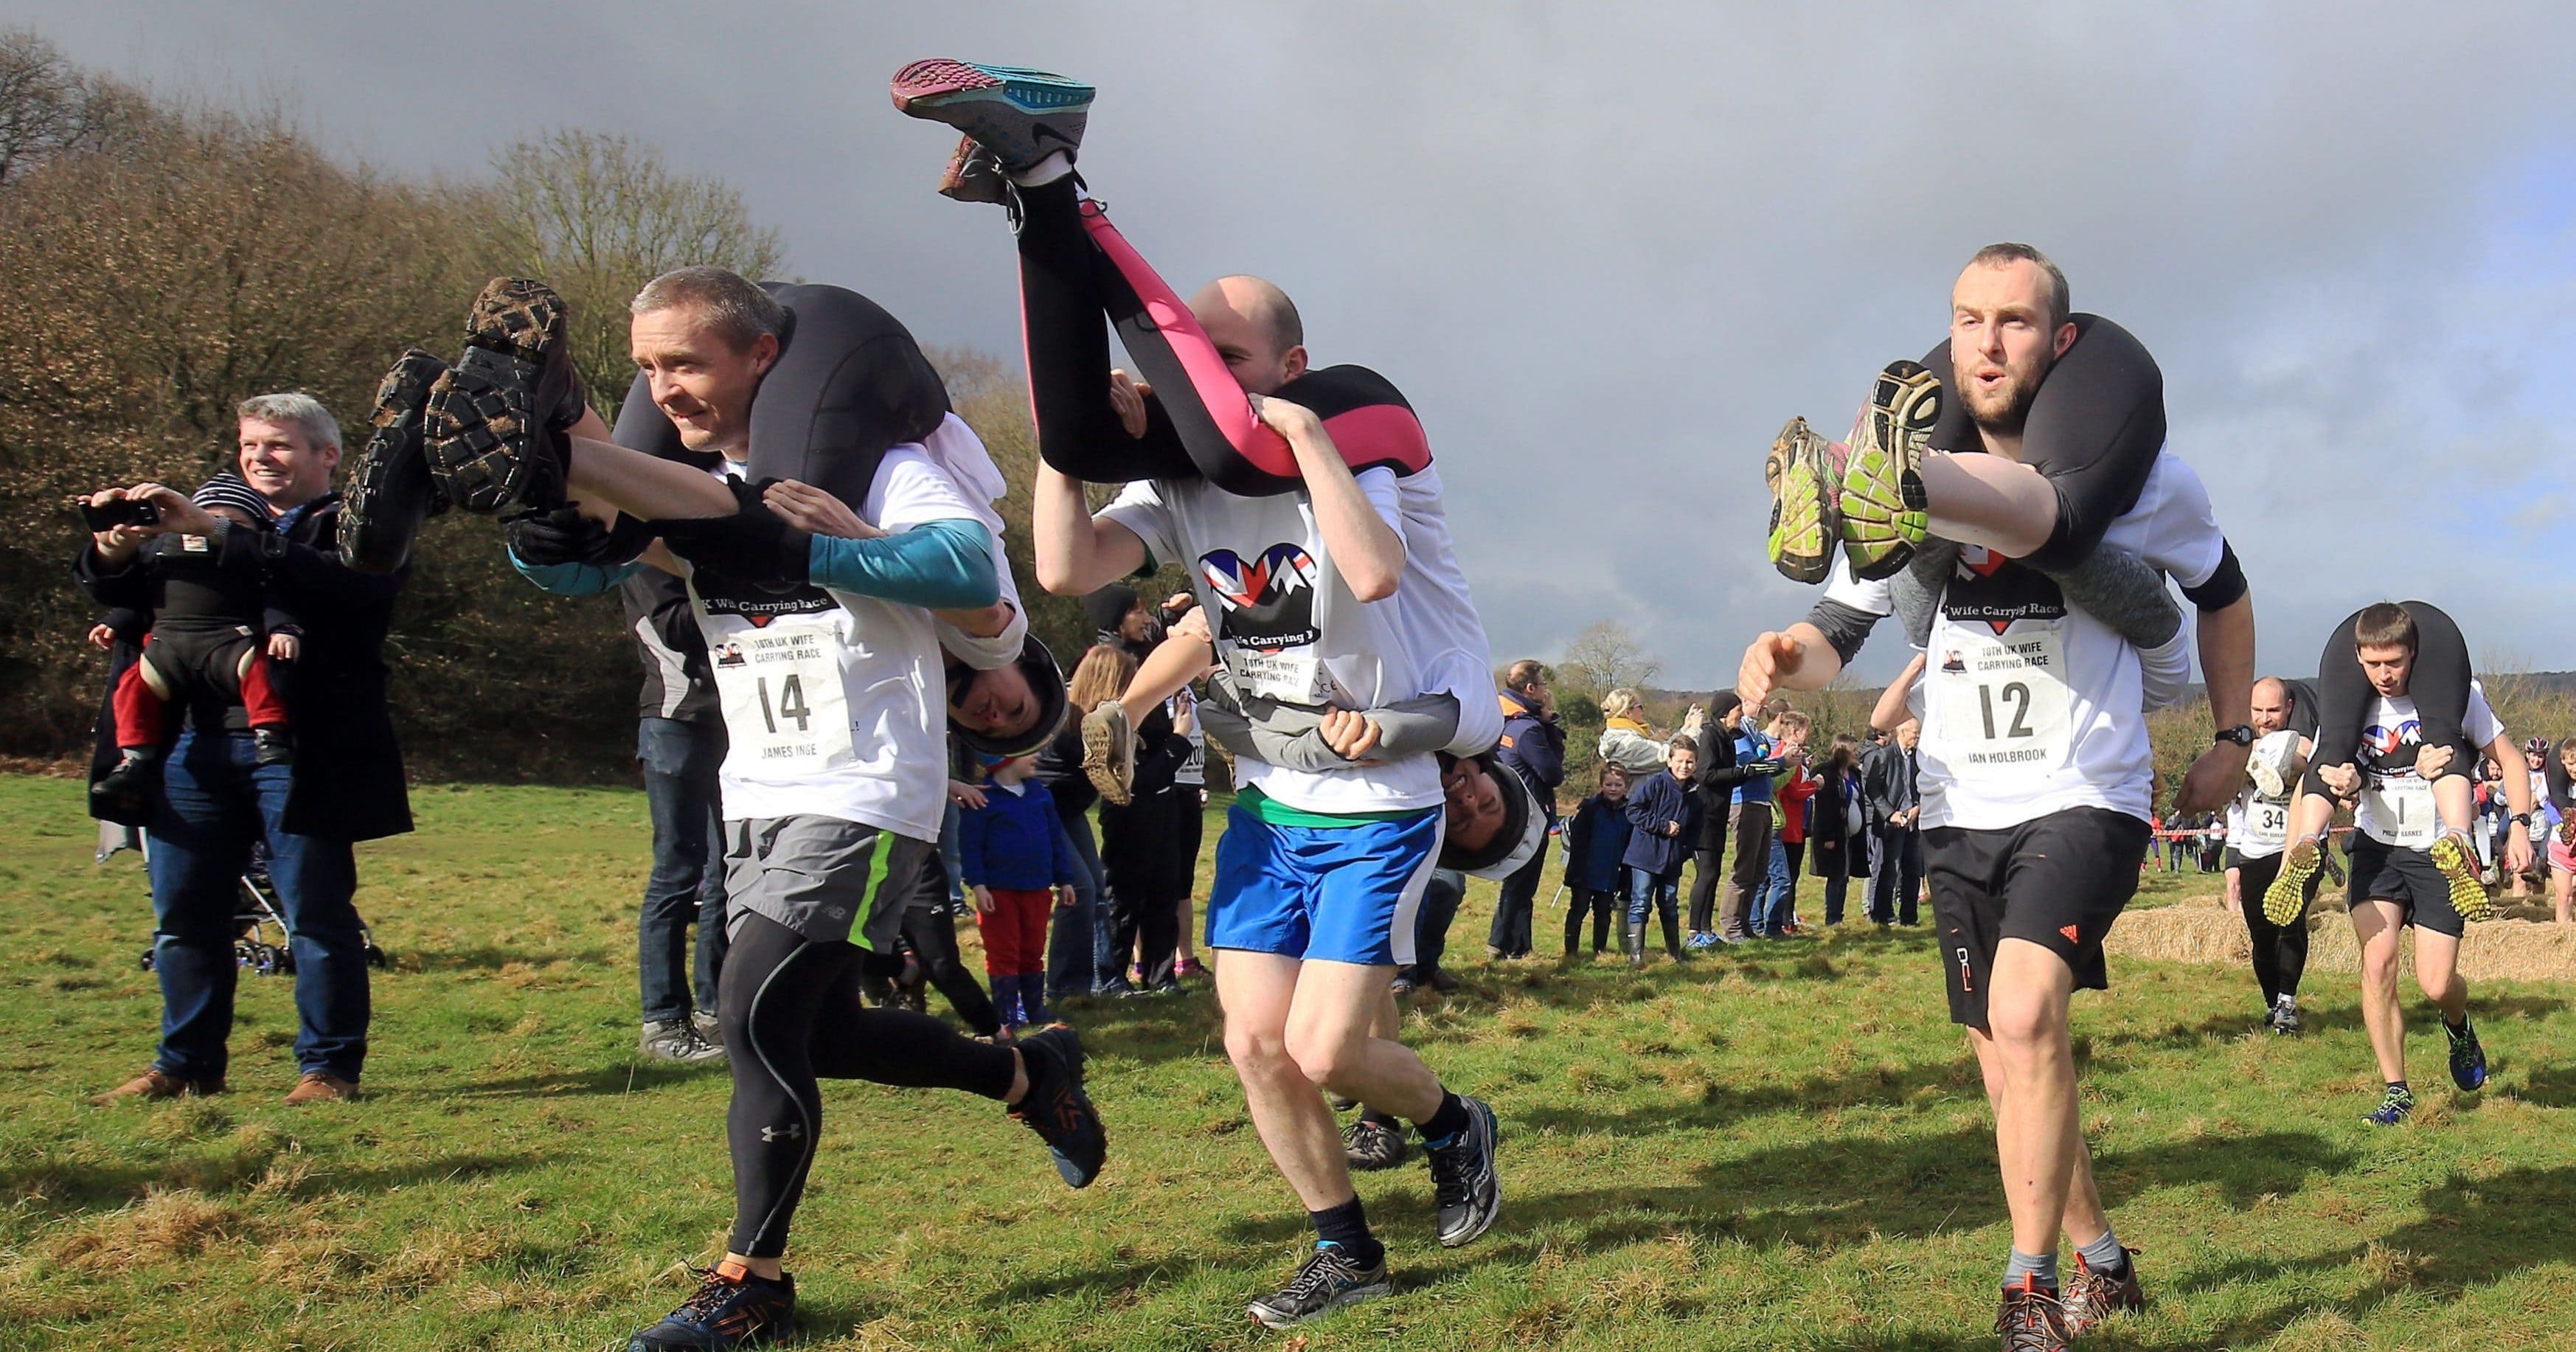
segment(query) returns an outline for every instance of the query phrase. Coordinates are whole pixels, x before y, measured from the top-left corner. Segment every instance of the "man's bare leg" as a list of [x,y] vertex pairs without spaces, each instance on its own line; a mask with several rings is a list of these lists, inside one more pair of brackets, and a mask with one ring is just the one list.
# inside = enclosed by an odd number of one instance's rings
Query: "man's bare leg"
[[1286,1029],[1287,1052],[1309,1079],[1342,1097],[1356,1099],[1417,1123],[1428,1120],[1441,1106],[1443,1091],[1437,1078],[1412,1050],[1374,1034],[1391,1001],[1393,967],[1310,961],[1302,964]]
[[1998,944],[1993,964],[1987,1039],[1999,1067],[2002,1091],[1997,1103],[1998,1148],[2016,1252],[2034,1256],[2055,1255],[2067,1211],[2080,1137],[2068,1016],[2074,974],[2050,949],[2009,937]]
[[2362,1014],[2383,1081],[2393,1084],[2406,1080],[2402,1014],[2396,989],[2403,912],[2394,901],[2370,900],[2350,913],[2361,952],[2362,972]]
[[1236,950],[1216,965],[1216,987],[1226,1020],[1226,1049],[1246,1093],[1247,1108],[1268,1153],[1309,1213],[1346,1204],[1356,1196],[1333,1115],[1317,1085],[1290,1053],[1288,1031],[1300,984],[1301,961],[1277,955]]
[[[2101,1202],[2091,1166],[2089,1147],[2077,1136],[2073,1164],[2060,1228],[2072,1248],[2082,1249],[2110,1232],[2107,1214]],[[1967,1038],[1979,1061],[1981,1075],[1996,1123],[1999,1160],[2015,1158],[2020,1148],[2019,1115],[2006,1113],[2003,1104],[2006,1082],[2004,1060],[1991,1037],[1971,1028]]]
[[2426,998],[2438,1008],[2446,1023],[2456,1026],[2467,1018],[2468,983],[2456,970],[2460,939],[2418,928],[2415,937],[2415,960],[2417,980]]

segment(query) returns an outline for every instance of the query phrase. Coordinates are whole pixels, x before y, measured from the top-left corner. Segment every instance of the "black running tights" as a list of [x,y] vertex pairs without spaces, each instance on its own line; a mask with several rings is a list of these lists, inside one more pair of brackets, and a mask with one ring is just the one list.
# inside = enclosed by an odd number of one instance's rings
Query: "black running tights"
[[1690,930],[1694,933],[1711,932],[1716,925],[1714,908],[1717,890],[1724,879],[1725,849],[1693,849],[1694,876],[1690,892],[1689,911]]
[[901,1010],[862,1007],[859,997],[863,950],[845,941],[813,942],[757,913],[737,920],[718,988],[721,1020],[734,1083],[727,1124],[738,1209],[729,1248],[748,1257],[779,1258],[813,1158],[820,1121],[819,1078],[863,1080],[903,1087],[956,1089],[997,1100],[1006,1099],[1018,1069],[1015,1050],[968,1039],[942,1020]]
[[[2231,853],[2227,862],[2239,872],[2240,908],[2249,930],[2252,966],[2267,1007],[2284,995],[2296,997],[2308,957],[2310,932],[2304,912],[2298,921],[2286,926],[2275,926],[2264,916],[2263,897],[2278,874],[2282,856],[2248,861],[2236,859]],[[2312,875],[2307,886],[2309,900],[2314,901],[2322,875]]]
[[[2446,775],[2475,776],[2482,751],[2468,743],[2462,731],[2469,700],[2472,671],[2464,639],[2455,623],[2440,609],[2418,600],[2401,603],[2415,622],[2418,645],[2408,685],[2420,719],[2423,746],[2451,746],[2455,755]],[[2375,693],[2361,667],[2354,640],[2359,611],[2339,625],[2321,653],[2317,681],[2320,720],[2316,748],[2304,782],[2309,792],[2326,793],[2318,767],[2353,765],[2358,754],[2363,720]]]

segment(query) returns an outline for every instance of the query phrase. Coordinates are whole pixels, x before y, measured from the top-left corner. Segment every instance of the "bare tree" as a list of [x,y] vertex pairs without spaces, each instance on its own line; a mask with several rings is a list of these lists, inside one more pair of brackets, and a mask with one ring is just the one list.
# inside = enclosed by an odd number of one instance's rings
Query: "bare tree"
[[53,45],[28,28],[0,30],[0,187],[7,187],[46,162],[66,154],[104,148],[142,120],[143,104],[133,93],[100,76],[75,68]]
[[715,265],[757,280],[774,279],[785,257],[776,229],[756,226],[738,193],[719,179],[675,173],[656,150],[622,137],[574,129],[506,146],[494,156],[490,206],[499,260],[509,269],[547,281],[570,303],[573,359],[593,404],[612,420],[632,380],[627,304],[647,280],[676,266]]
[[1653,681],[1662,671],[1662,662],[1648,653],[1642,642],[1617,620],[1603,619],[1584,629],[1569,645],[1557,666],[1563,683],[1597,697],[1613,688],[1638,686]]

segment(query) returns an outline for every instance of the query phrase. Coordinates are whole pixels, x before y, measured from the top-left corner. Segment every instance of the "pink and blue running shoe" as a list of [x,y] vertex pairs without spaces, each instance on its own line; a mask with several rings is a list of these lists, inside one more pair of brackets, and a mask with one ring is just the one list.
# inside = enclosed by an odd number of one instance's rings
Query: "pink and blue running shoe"
[[1058,151],[1070,157],[1078,150],[1095,90],[1092,86],[1043,71],[942,59],[915,61],[898,71],[890,84],[894,105],[905,114],[953,126],[991,153],[1008,173],[1025,172]]

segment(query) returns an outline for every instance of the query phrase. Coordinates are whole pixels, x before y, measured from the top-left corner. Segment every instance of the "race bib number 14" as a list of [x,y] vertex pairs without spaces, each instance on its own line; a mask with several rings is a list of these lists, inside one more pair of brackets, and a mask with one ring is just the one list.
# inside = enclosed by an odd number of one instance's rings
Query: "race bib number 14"
[[737,758],[755,774],[808,773],[847,764],[856,758],[833,635],[821,628],[773,626],[731,636],[710,653],[728,735],[734,745],[728,759]]
[[2066,682],[2061,635],[2055,626],[2040,626],[1998,639],[1952,629],[1945,633],[1928,681],[1936,698],[1943,759],[1953,774],[1968,777],[2059,766],[2071,755],[2071,695]]

